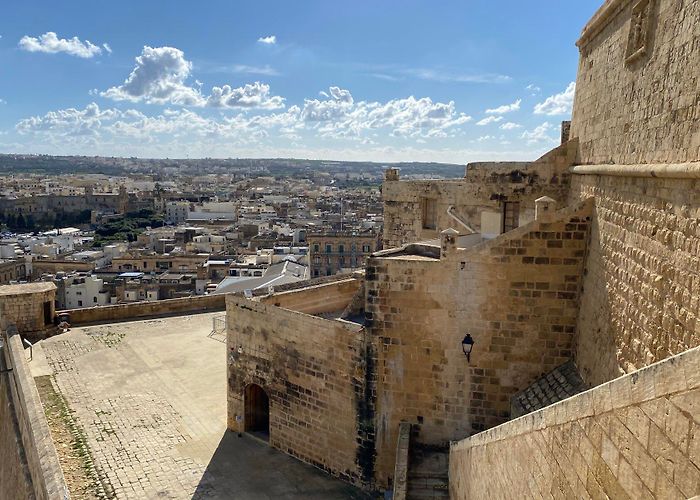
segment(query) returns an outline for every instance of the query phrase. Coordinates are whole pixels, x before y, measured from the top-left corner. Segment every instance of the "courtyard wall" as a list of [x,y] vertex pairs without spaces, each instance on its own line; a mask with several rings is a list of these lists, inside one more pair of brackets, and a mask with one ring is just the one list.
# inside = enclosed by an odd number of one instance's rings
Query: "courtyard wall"
[[245,411],[244,390],[250,383],[257,384],[265,390],[270,400],[270,445],[343,479],[359,485],[368,486],[372,478],[373,451],[365,442],[363,430],[367,425],[364,407],[367,348],[364,331],[359,324],[325,319],[229,294],[227,298],[228,351],[228,428],[238,432],[245,431]]

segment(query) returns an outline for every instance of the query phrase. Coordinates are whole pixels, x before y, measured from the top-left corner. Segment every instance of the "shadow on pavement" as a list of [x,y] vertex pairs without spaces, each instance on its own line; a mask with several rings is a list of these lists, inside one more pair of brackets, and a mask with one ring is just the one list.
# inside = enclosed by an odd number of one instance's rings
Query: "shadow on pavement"
[[280,452],[254,437],[244,434],[240,437],[235,433],[227,430],[223,435],[211,460],[207,467],[193,496],[193,500],[214,499],[365,499],[372,498],[360,490],[317,469]]

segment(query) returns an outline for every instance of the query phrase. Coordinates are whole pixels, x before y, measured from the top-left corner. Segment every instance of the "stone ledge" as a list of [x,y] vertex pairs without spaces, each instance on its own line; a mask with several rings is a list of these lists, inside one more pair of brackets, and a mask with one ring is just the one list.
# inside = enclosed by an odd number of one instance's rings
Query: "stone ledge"
[[614,176],[658,178],[668,178],[691,179],[700,178],[700,162],[687,162],[689,163],[666,164],[619,165],[615,164],[584,165],[576,166],[571,168],[571,173],[577,175],[591,175]]
[[576,46],[581,49],[600,33],[605,27],[631,0],[607,0],[596,12],[585,26],[579,39],[576,43]]

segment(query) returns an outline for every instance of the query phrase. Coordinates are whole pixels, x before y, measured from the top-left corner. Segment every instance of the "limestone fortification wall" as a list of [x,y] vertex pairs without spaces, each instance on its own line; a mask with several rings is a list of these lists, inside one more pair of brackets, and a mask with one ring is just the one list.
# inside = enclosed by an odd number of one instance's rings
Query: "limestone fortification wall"
[[700,332],[698,292],[700,288],[700,199],[700,165],[686,168],[631,166],[575,167],[574,172],[590,172],[575,174],[572,179],[572,200],[594,196],[595,202],[578,325],[578,340],[576,348],[576,362],[585,380],[592,386],[651,364],[700,344]]
[[613,498],[617,499],[690,498],[700,493],[700,349],[695,348],[535,412],[451,445],[450,456],[450,497],[455,499],[512,498],[515,491],[522,498]]
[[[40,332],[52,326],[56,290],[56,286],[52,283],[41,282],[25,284],[0,286],[0,329],[13,325],[23,334]],[[48,315],[44,310],[45,304],[48,304]]]
[[[700,91],[698,87],[698,68],[700,64],[700,2],[676,0],[651,0],[646,8],[643,2],[628,0],[608,0],[586,27],[578,44],[581,51],[570,136],[578,138],[580,146],[578,164],[612,163],[619,164],[686,162],[700,159]],[[630,35],[634,6],[641,5],[642,31],[639,43],[645,44],[645,50],[635,56],[631,51],[636,46]]]
[[[380,483],[386,484],[393,471],[398,428],[401,421],[411,422],[417,432],[416,443],[447,446],[447,442],[502,423],[509,418],[509,398],[544,373],[568,361],[573,352],[581,273],[584,261],[591,204],[587,202],[560,212],[552,222],[535,221],[488,242],[466,250],[457,249],[437,259],[419,256],[372,257],[366,275],[368,329],[376,347],[376,420],[377,476]],[[461,340],[469,332],[476,342],[469,364],[462,351]]]
[[13,498],[48,500],[69,498],[68,492],[37,389],[31,375],[20,336],[12,327],[10,333],[3,331],[1,337],[2,343],[0,368],[4,369],[11,368],[9,372],[0,375],[0,436],[0,496],[11,494]]
[[[568,167],[573,163],[575,152],[575,142],[570,142],[555,149],[535,162],[476,163],[467,165],[465,179],[438,181],[403,181],[387,180],[383,183],[384,217],[383,248],[393,248],[409,243],[437,238],[441,230],[451,227],[464,231],[447,213],[448,207],[453,206],[455,215],[479,232],[481,225],[481,211],[500,212],[502,201],[521,201],[521,221],[525,222],[534,219],[534,200],[545,195],[563,201],[568,191]],[[436,229],[423,228],[422,200],[426,198],[436,200]]]
[[[1,491],[15,492],[17,498],[31,498],[33,493],[32,488],[31,478],[25,456],[15,410],[10,389],[10,384],[14,383],[11,372],[6,373],[0,373],[0,487]],[[0,348],[0,370],[6,370],[3,348]]]
[[372,452],[364,442],[361,427],[365,425],[364,418],[366,348],[364,330],[357,324],[327,320],[229,294],[227,298],[228,350],[228,428],[242,432],[245,428],[245,388],[250,384],[257,384],[265,390],[270,399],[270,445],[348,481],[367,486],[371,480]]
[[360,288],[362,281],[354,278],[347,279],[309,287],[302,290],[276,293],[267,297],[261,298],[261,302],[307,314],[318,314],[341,311],[346,307]]
[[139,302],[133,303],[58,311],[58,313],[66,312],[70,314],[70,322],[72,326],[92,323],[130,321],[141,318],[174,315],[194,314],[208,312],[221,311],[225,310],[225,294],[215,294],[185,298],[169,299],[150,302]]

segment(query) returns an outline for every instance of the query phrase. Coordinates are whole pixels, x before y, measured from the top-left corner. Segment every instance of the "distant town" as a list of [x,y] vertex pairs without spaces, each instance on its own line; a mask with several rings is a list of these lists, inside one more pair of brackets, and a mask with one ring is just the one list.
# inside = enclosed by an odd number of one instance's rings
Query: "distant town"
[[[387,164],[294,160],[151,160],[91,157],[58,157],[38,155],[1,155],[0,160],[0,278],[0,285],[42,281],[54,282],[57,286],[56,309],[73,309],[258,289],[349,272],[362,267],[368,255],[382,248],[382,223],[381,178]],[[403,178],[440,178],[462,176],[465,168],[455,164],[401,164]]]

